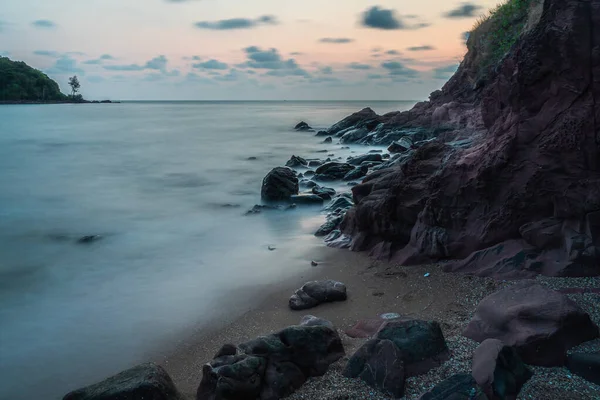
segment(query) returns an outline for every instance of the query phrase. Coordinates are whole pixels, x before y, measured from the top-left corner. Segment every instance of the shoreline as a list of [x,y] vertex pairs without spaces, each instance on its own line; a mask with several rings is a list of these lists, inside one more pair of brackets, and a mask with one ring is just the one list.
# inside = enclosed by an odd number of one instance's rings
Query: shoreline
[[95,100],[92,101],[86,100],[82,101],[0,101],[0,105],[44,105],[49,104],[47,105],[60,104],[120,104],[120,101],[102,100],[101,101]]

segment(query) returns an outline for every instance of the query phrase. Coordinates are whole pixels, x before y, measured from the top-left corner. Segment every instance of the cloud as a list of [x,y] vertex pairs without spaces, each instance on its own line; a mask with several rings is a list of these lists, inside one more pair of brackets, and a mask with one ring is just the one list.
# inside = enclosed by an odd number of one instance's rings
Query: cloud
[[48,57],[57,58],[61,56],[60,53],[56,52],[57,51],[41,50],[37,50],[32,53],[35,55]]
[[150,69],[151,70],[159,70],[165,72],[167,67],[168,59],[164,55],[160,55],[148,61],[143,65],[134,64],[124,65],[104,65],[103,68],[107,70],[114,71],[141,71]]
[[433,72],[434,79],[448,79],[455,73],[458,68],[458,64],[452,64],[454,65],[450,65],[434,69]]
[[376,48],[372,48],[371,51],[371,52],[376,53],[381,52],[383,49],[379,47],[374,47]]
[[32,25],[37,28],[46,29],[53,29],[57,27],[57,25],[52,21],[44,19],[40,19],[32,22]]
[[204,77],[192,72],[190,72],[184,77],[184,82],[191,83],[198,83],[212,85],[216,85],[216,82],[212,79],[211,79]]
[[333,70],[331,66],[327,66],[320,68],[320,70],[319,71],[323,74],[329,75],[333,74]]
[[368,77],[366,78],[375,80],[379,79],[383,79],[384,77],[383,75],[379,74],[370,74],[366,76]]
[[414,77],[419,76],[419,72],[416,70],[407,67],[401,63],[396,61],[389,61],[381,64],[381,67],[389,71],[389,75],[393,76]]
[[347,67],[351,69],[358,70],[367,70],[373,68],[369,65],[356,62],[353,62],[347,65]]
[[318,41],[322,43],[339,44],[345,44],[350,43],[354,41],[354,39],[348,38],[323,38]]
[[197,63],[196,63],[192,65],[193,68],[200,69],[221,70],[225,70],[229,68],[228,64],[219,61],[214,59],[211,59],[205,62]]
[[481,6],[470,3],[463,3],[456,8],[449,11],[443,14],[446,18],[454,18],[454,19],[475,17],[478,10],[482,9]]
[[396,50],[390,50],[386,52],[386,54],[391,55],[400,55],[401,53]]
[[305,53],[299,52],[293,52],[289,54],[293,56],[303,55]]
[[109,54],[104,54],[99,57],[100,58],[88,60],[83,62],[83,64],[90,65],[99,65],[104,63],[104,61],[116,60],[115,59],[115,58]]
[[237,81],[243,78],[243,74],[238,71],[237,69],[232,68],[227,74],[220,76],[215,77],[214,79],[218,81],[226,82],[230,82]]
[[436,49],[432,46],[428,45],[421,45],[423,46],[418,46],[408,47],[407,50],[410,51],[428,51]]
[[401,18],[407,18],[412,19],[417,16],[398,16],[395,11],[390,9],[384,9],[378,6],[373,6],[362,13],[361,18],[361,24],[366,27],[385,30],[417,29],[429,26],[429,24],[425,23],[408,24]]
[[51,74],[79,74],[84,75],[85,71],[77,66],[77,61],[69,56],[64,55],[57,59],[54,65],[45,71],[46,73]]
[[264,25],[274,25],[279,24],[275,16],[265,15],[255,19],[237,18],[214,21],[200,21],[195,23],[194,26],[199,29],[222,30],[247,29],[255,28]]

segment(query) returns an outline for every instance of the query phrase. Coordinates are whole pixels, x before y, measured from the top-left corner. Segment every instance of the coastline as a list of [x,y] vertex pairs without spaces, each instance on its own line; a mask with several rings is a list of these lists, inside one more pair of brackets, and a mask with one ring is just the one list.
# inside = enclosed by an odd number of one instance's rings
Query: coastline
[[70,101],[65,101],[0,101],[0,105],[35,105],[58,104],[117,104],[121,103],[120,101],[102,100],[100,101],[96,100],[90,101],[86,100],[82,101]]

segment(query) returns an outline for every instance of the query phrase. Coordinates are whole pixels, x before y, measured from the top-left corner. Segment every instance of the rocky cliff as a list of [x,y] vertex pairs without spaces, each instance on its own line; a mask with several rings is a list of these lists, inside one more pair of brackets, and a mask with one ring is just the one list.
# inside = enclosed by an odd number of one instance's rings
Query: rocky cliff
[[418,103],[411,111],[377,116],[363,109],[352,126],[362,130],[358,142],[377,143],[378,138],[410,137],[415,144],[394,166],[375,172],[352,190],[356,206],[348,212],[342,224],[343,232],[353,237],[352,250],[370,251],[373,256],[410,264],[425,263],[444,259],[461,261],[449,263],[445,269],[487,276],[518,278],[541,274],[556,276],[586,276],[599,274],[600,208],[599,108],[596,104],[600,83],[600,0],[540,0],[528,2],[525,14],[512,16],[518,30],[513,44],[496,61],[490,53],[491,34],[500,22],[492,17],[473,32],[468,43],[469,51],[457,72],[441,90],[433,93],[428,102]]

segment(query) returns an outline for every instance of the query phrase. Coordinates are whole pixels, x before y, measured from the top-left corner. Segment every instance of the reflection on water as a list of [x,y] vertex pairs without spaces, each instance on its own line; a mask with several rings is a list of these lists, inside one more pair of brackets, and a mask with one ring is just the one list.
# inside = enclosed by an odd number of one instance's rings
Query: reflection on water
[[[272,167],[284,164],[291,154],[315,157],[320,149],[344,158],[359,148],[341,150],[338,144],[323,144],[310,133],[293,132],[289,129],[302,119],[317,127],[324,127],[365,105],[353,103],[202,103],[29,106],[0,106],[0,337],[0,399],[60,398],[66,391],[94,381],[148,358],[154,348],[227,311],[227,304],[245,303],[249,287],[271,283],[309,268],[307,249],[320,243],[312,234],[323,220],[317,207],[244,216],[244,212],[259,202],[261,180]],[[407,103],[375,103],[374,110],[381,112],[410,107]],[[88,244],[77,244],[78,237],[99,234],[103,238]],[[269,251],[267,245],[275,245],[277,250]]]

